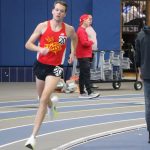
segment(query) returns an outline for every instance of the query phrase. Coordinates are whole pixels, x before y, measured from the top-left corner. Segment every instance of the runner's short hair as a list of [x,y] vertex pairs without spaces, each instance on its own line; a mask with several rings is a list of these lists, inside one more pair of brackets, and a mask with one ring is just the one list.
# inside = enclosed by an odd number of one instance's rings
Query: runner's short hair
[[55,5],[59,3],[60,4],[64,6],[65,8],[65,12],[67,12],[67,10],[68,6],[66,2],[62,0],[56,0],[54,3],[54,8],[55,6]]

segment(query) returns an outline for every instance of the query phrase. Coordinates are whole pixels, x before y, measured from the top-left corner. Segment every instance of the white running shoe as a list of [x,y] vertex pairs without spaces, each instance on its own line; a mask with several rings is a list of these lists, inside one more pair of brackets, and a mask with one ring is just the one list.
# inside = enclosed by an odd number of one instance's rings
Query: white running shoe
[[84,98],[82,99],[87,98],[88,98],[88,94],[86,93],[82,93],[84,94],[80,94],[78,98]]
[[100,94],[98,93],[92,93],[88,95],[89,100],[90,99],[95,98],[100,96]]
[[34,150],[35,149],[36,141],[35,137],[32,135],[27,141],[25,144],[25,147],[30,148],[28,149]]
[[48,105],[48,114],[51,120],[52,119],[53,119],[57,117],[58,116],[58,112],[56,108],[57,104],[59,100],[60,99],[56,96],[54,96],[51,98],[52,104],[52,105],[50,108]]
[[88,95],[89,94],[83,93],[85,94],[81,94],[80,93],[79,98],[86,99],[90,99],[95,98],[100,96],[100,94],[98,93],[92,93]]

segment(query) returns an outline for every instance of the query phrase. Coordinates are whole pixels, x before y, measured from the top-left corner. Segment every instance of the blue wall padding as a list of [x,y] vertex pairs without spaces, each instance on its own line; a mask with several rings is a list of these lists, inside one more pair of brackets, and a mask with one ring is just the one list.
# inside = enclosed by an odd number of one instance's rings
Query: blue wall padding
[[91,14],[92,14],[92,0],[85,0],[87,1],[81,0],[72,0],[72,15],[71,13],[72,17],[72,23],[76,30],[78,28],[79,24],[79,20],[80,16],[86,13]]
[[[25,0],[25,14],[24,12],[25,18],[24,17],[25,23],[25,42],[26,42],[38,24],[39,23],[45,21],[47,18],[48,13],[47,6],[47,0],[37,0],[35,4],[35,0]],[[32,52],[25,49],[24,52],[25,50],[25,57],[24,55],[25,64],[23,65],[28,66],[29,66],[34,63],[32,62],[35,60],[36,54],[35,52]]]
[[[53,7],[54,0],[1,0],[0,3],[0,62],[0,66],[32,66],[37,53],[29,51],[25,49],[25,43],[32,33],[38,23],[42,22],[52,17],[51,11]],[[80,0],[66,0],[68,4],[68,10],[67,15],[65,19],[65,22],[70,24],[74,26],[76,31],[79,24],[79,18],[83,13],[88,13],[93,15],[93,25],[97,33],[98,41],[98,48],[101,50],[115,50],[120,48],[120,0],[84,0],[86,1]],[[70,51],[70,44],[68,44],[66,56],[65,65],[67,65],[67,62]]]
[[19,0],[1,0],[1,9],[0,7],[1,13],[1,19],[0,17],[1,23],[1,42],[0,53],[1,63],[0,65],[11,66],[16,65],[21,66],[19,65],[24,65],[24,33],[25,35],[24,28],[24,5],[23,1]]
[[101,50],[116,50],[120,49],[120,0],[93,0],[93,26],[95,29],[97,33],[98,43],[98,48]]

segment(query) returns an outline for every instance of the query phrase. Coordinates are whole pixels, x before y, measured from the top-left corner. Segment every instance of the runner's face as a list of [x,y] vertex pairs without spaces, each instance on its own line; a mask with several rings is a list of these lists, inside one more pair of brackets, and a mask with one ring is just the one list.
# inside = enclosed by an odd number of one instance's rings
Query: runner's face
[[57,21],[62,21],[66,15],[65,9],[66,10],[65,6],[62,5],[58,3],[59,4],[56,4],[54,9],[52,10],[53,18],[54,19]]

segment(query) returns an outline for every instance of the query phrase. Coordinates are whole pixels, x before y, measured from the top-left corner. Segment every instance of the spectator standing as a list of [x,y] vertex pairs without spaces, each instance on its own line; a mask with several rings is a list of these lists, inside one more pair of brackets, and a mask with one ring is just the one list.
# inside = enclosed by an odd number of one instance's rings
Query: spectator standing
[[[88,14],[83,14],[80,18],[80,24],[77,30],[78,42],[76,50],[76,56],[78,60],[80,73],[79,74],[79,86],[80,94],[79,98],[94,98],[99,96],[99,93],[93,93],[91,89],[90,80],[90,60],[92,57],[92,46],[94,43],[93,41],[88,38],[88,35],[86,31],[86,28],[90,26],[91,22]],[[87,92],[86,94],[85,90],[85,87]]]

